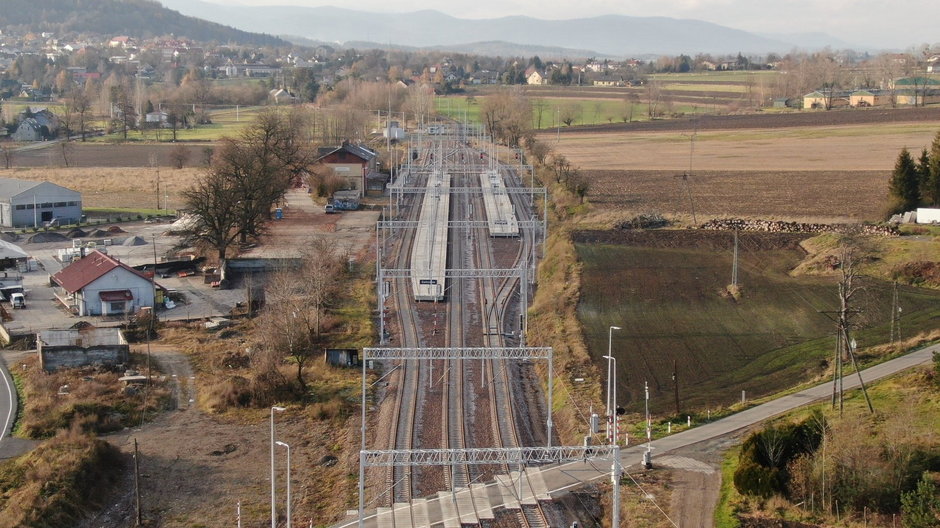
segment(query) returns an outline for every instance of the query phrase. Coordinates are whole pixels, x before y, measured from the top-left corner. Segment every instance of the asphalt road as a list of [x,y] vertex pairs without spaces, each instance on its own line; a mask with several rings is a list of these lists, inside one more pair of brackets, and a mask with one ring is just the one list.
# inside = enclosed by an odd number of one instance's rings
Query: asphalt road
[[[7,369],[6,363],[2,357],[0,357],[0,447],[4,446],[4,439],[11,434],[17,406],[17,397],[12,378]],[[0,453],[0,458],[2,458],[2,453]]]
[[[832,386],[830,381],[768,402],[727,417],[652,442],[653,463],[655,468],[656,458],[677,449],[733,433],[803,406],[830,398],[832,393]],[[551,496],[596,480],[610,478],[612,465],[609,459],[593,459],[550,466],[542,466],[541,473]],[[934,345],[861,371],[867,387],[875,381],[930,361],[934,351],[940,352],[940,345]],[[621,450],[621,465],[627,471],[639,469],[646,444],[629,446]],[[438,496],[427,500],[430,524],[444,522],[442,512],[451,508],[440,508]],[[364,525],[370,527],[381,526],[374,510],[366,514]],[[844,380],[845,390],[859,388],[858,375],[852,375]],[[502,491],[494,490],[489,494],[493,509],[503,505],[499,498]],[[359,520],[349,519],[334,526],[338,528],[354,527]],[[499,483],[488,483],[486,488],[497,488]],[[400,505],[394,509],[410,509],[411,505]]]

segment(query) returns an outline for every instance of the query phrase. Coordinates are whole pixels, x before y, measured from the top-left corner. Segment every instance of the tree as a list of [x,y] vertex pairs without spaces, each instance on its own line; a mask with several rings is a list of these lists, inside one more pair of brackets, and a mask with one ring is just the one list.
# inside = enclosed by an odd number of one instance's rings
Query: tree
[[917,206],[920,201],[920,194],[917,173],[917,167],[907,148],[904,148],[899,155],[889,183],[890,194],[895,203],[896,212],[908,211]]
[[934,205],[940,205],[940,132],[938,132],[932,142],[928,156],[928,162],[926,180],[926,186],[929,191],[928,195]]
[[305,393],[307,388],[303,369],[316,354],[321,344],[322,316],[339,287],[343,272],[342,260],[335,250],[335,245],[323,238],[319,238],[303,251],[302,265],[299,269],[281,270],[275,273],[265,290],[265,307],[261,317],[262,338],[265,346],[275,349],[295,363],[296,377],[301,393]]
[[77,128],[81,136],[81,140],[85,141],[87,122],[87,118],[91,108],[91,100],[87,90],[83,90],[77,87],[73,87],[64,99],[64,115],[68,116],[67,134],[70,135],[73,129]]
[[182,169],[190,158],[190,150],[184,145],[180,143],[175,144],[169,152],[169,156],[171,163],[171,165],[177,169]]
[[561,107],[559,117],[560,121],[567,126],[571,126],[578,118],[581,112],[581,107],[579,103],[573,102],[572,103],[568,103]]
[[237,228],[239,219],[238,206],[238,195],[234,183],[224,172],[215,167],[210,167],[203,176],[196,181],[193,186],[183,191],[182,195],[187,208],[196,220],[193,231],[196,239],[207,244],[216,250],[220,262],[225,259],[228,247],[237,239],[239,232]]
[[9,169],[12,168],[13,163],[15,156],[15,145],[8,143],[0,143],[0,159],[2,159],[5,169]]
[[481,105],[481,117],[486,127],[496,139],[510,146],[518,146],[526,131],[531,128],[532,118],[532,108],[523,92],[516,89],[503,89],[487,97]]
[[915,489],[901,494],[901,500],[903,517],[901,525],[905,528],[934,528],[940,526],[940,495],[935,484],[928,474],[924,472]]
[[291,84],[293,93],[302,101],[307,102],[313,102],[316,98],[320,88],[315,72],[313,68],[298,68],[294,67],[291,73]]

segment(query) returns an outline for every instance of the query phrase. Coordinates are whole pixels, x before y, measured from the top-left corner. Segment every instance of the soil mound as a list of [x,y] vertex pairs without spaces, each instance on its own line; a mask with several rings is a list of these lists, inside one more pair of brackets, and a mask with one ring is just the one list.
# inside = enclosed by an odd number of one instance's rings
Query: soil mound
[[110,232],[99,229],[97,229],[88,233],[87,232],[87,236],[91,238],[109,237],[111,233],[108,233]]
[[110,233],[124,233],[127,231],[125,231],[121,228],[118,226],[114,225],[109,227],[108,226],[107,231]]
[[18,235],[12,232],[4,232],[0,234],[0,240],[7,242],[15,242],[21,238]]
[[136,246],[145,245],[147,242],[142,238],[138,236],[133,236],[125,239],[122,243],[123,246]]
[[46,232],[42,233],[38,233],[28,238],[28,242],[33,243],[38,243],[59,242],[68,241],[69,239],[65,236],[59,233],[51,232]]
[[67,232],[65,236],[69,238],[80,238],[85,237],[89,234],[78,227]]

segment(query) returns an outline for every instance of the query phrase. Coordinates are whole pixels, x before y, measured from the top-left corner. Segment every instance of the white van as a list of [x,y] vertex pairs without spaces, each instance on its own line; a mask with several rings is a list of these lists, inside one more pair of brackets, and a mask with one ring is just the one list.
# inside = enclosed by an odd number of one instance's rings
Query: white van
[[21,308],[26,308],[25,295],[22,293],[13,293],[10,297],[11,304],[14,309]]

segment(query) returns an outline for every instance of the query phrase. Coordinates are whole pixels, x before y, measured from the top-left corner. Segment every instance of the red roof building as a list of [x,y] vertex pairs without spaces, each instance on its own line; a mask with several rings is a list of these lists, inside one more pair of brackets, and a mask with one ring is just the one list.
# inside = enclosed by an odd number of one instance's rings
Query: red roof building
[[55,295],[70,311],[80,316],[109,315],[124,315],[133,313],[143,307],[153,307],[155,303],[155,289],[163,290],[142,273],[99,251],[93,251],[52,276],[52,280],[58,287]]

